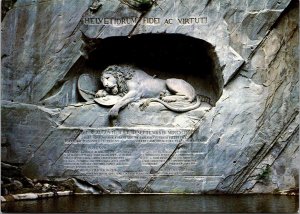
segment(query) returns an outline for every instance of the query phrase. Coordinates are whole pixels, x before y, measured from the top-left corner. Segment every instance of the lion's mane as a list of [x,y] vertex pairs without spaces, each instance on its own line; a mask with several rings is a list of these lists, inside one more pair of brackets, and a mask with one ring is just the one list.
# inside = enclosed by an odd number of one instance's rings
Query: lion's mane
[[103,72],[103,74],[110,74],[114,76],[115,79],[116,77],[118,88],[118,94],[122,96],[124,96],[127,92],[128,94],[128,87],[126,81],[132,79],[133,76],[135,71],[130,67],[128,66],[121,66],[114,65],[107,67]]

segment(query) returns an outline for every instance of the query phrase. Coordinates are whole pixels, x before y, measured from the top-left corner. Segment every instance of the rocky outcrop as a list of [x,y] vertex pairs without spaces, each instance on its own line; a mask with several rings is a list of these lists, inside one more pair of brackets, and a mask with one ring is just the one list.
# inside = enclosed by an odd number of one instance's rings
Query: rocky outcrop
[[[17,165],[24,176],[39,179],[84,179],[94,188],[97,184],[102,192],[135,192],[260,193],[277,193],[297,190],[299,183],[297,162],[298,156],[299,122],[298,25],[298,1],[254,1],[195,1],[191,0],[159,1],[141,9],[131,1],[83,1],[79,4],[72,0],[56,1],[17,1],[2,20],[2,141],[2,160],[7,164]],[[208,59],[214,62],[209,68],[211,72],[204,77],[197,73],[164,71],[158,71],[156,67],[145,68],[149,74],[159,74],[164,77],[177,75],[181,78],[187,77],[198,88],[203,87],[214,100],[213,104],[204,103],[199,109],[181,114],[169,111],[158,103],[152,103],[142,112],[140,108],[141,101],[130,104],[120,112],[116,128],[108,120],[108,109],[93,102],[85,102],[78,92],[77,82],[80,75],[86,72],[95,75],[107,65],[116,63],[130,50],[131,56],[147,56],[154,60],[159,56],[167,57],[169,51],[162,48],[147,54],[135,51],[151,46],[142,45],[146,40],[138,39],[151,34],[177,35],[203,41],[207,50],[194,50],[202,57],[199,61]],[[165,133],[171,128],[178,130],[189,130],[185,136],[169,134],[170,139],[177,136],[180,141],[166,141],[154,134],[156,143],[138,140],[138,133],[131,138],[124,134],[121,140],[102,144],[103,149],[91,154],[92,146],[83,144],[105,129],[117,132],[141,132]],[[84,163],[84,159],[102,157],[117,161],[108,167],[85,167],[96,171],[81,173],[72,168],[66,168],[66,161],[73,154]],[[92,19],[99,18],[137,17],[136,22],[118,26],[111,24],[92,24]],[[133,47],[126,45],[135,38],[142,42]],[[151,23],[151,17],[160,20],[159,24]],[[110,56],[103,62],[98,56]],[[124,48],[118,51],[116,42]],[[2,174],[7,175],[7,171],[2,166]],[[116,49],[108,53],[102,50],[109,51],[111,46]],[[133,59],[122,63],[135,63]],[[204,81],[209,79],[215,86]],[[12,182],[15,188],[20,183]],[[172,19],[173,24],[164,22]],[[164,61],[153,61],[158,64]]]
[[93,185],[85,181],[74,178],[64,179],[41,179],[43,180],[34,179],[32,180],[23,175],[20,167],[1,162],[1,167],[2,171],[1,180],[2,181],[1,188],[1,201],[25,200],[42,198],[63,196],[68,195],[85,193],[98,194],[109,193],[109,191],[105,190],[102,186],[98,185]]

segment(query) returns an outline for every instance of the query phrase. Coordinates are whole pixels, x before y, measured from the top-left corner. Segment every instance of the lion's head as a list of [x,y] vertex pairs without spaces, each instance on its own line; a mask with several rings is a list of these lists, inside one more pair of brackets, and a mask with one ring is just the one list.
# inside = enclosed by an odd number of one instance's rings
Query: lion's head
[[118,94],[122,96],[124,96],[127,92],[128,94],[128,89],[126,81],[131,79],[134,75],[134,71],[131,67],[127,66],[121,66],[114,65],[107,67],[102,73],[101,77],[101,81],[103,85],[107,91],[112,93],[113,94]]

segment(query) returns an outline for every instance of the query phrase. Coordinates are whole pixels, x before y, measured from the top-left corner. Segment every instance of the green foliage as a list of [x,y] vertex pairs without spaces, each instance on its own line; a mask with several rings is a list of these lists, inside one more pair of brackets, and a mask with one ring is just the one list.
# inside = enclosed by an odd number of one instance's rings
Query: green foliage
[[153,0],[121,0],[122,2],[135,9],[140,11],[145,12],[149,10],[152,6],[153,4]]
[[262,172],[261,173],[257,175],[257,179],[262,181],[266,181],[268,180],[271,173],[271,167],[268,163],[265,167],[266,168],[262,168]]

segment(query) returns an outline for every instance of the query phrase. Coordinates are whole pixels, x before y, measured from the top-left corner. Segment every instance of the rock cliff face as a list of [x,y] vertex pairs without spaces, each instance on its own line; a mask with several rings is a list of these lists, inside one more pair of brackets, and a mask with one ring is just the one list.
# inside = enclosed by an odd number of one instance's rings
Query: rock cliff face
[[[47,1],[22,0],[15,3],[2,19],[2,110],[1,114],[2,138],[2,162],[19,166],[24,175],[32,179],[66,179],[71,178],[82,179],[111,192],[180,192],[269,193],[288,192],[298,189],[299,171],[297,166],[299,133],[298,14],[298,0],[284,0],[280,1],[230,0],[178,0],[146,1],[141,5],[134,0],[88,1],[59,0]],[[86,73],[98,79],[100,71],[111,64],[127,64],[143,69],[149,74],[165,79],[174,77],[184,79],[194,85],[196,92],[209,100],[203,100],[200,108],[184,113],[171,112],[158,103],[152,103],[144,110],[139,109],[143,100],[131,103],[120,112],[117,123],[112,127],[108,118],[109,108],[101,106],[92,101],[85,102],[78,90],[78,80]]]

